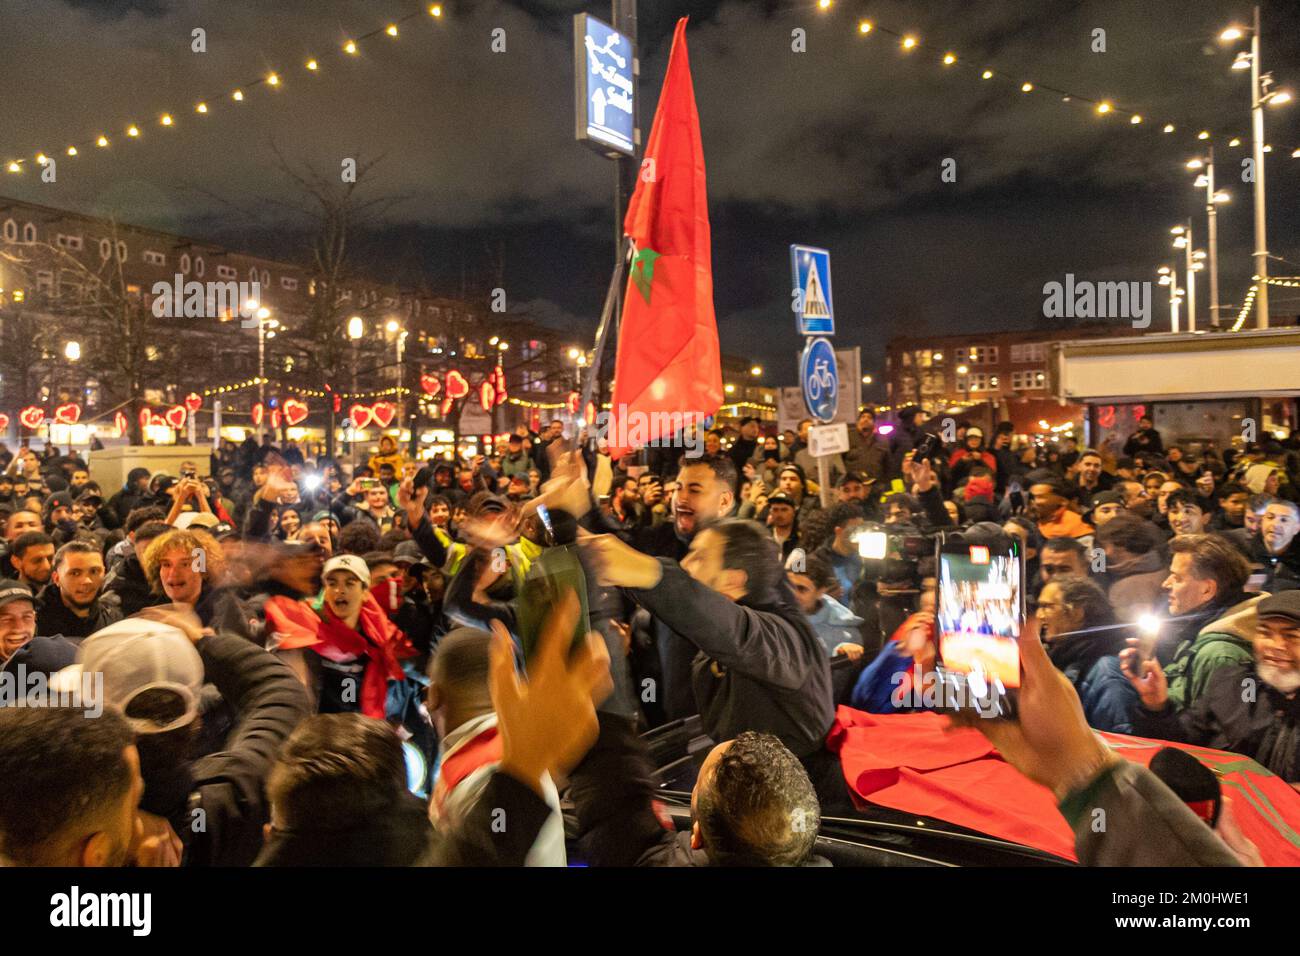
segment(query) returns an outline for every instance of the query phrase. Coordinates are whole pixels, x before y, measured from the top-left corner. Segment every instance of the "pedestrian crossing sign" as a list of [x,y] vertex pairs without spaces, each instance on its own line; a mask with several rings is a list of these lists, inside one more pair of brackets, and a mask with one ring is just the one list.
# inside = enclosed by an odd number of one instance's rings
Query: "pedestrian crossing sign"
[[792,270],[794,285],[792,292],[792,307],[796,314],[800,335],[834,335],[834,327],[829,252],[824,249],[794,244],[791,248]]

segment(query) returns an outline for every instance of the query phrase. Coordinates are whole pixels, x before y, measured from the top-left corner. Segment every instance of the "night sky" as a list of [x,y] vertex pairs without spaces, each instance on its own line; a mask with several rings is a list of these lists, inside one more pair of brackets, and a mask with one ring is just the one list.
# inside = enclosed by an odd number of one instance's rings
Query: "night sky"
[[[1221,184],[1234,198],[1219,214],[1222,301],[1238,306],[1250,279],[1253,217],[1239,163],[1249,152],[1249,74],[1229,70],[1234,50],[1213,39],[1229,21],[1249,22],[1250,4],[1220,0],[837,1],[827,14],[808,3],[640,1],[641,124],[647,136],[675,19],[685,14],[708,169],[717,311],[724,350],[765,364],[769,383],[793,384],[797,341],[790,309],[789,242],[831,248],[839,344],[863,345],[865,370],[882,373],[885,340],[894,335],[1042,326],[1042,285],[1070,273],[1102,281],[1154,279],[1157,265],[1175,260],[1167,229],[1193,215],[1199,246],[1204,242],[1203,196],[1182,164],[1197,151],[1195,129],[1215,131]],[[358,256],[373,277],[485,297],[501,273],[511,309],[588,336],[602,301],[613,254],[613,168],[573,138],[572,13],[585,11],[609,19],[609,5],[549,0],[451,2],[442,21],[423,16],[404,25],[398,40],[377,36],[344,63],[336,55],[341,43],[424,5],[402,0],[33,0],[0,6],[0,61],[6,64],[0,108],[0,160],[45,151],[60,158],[57,184],[42,184],[34,172],[0,178],[2,194],[169,229],[283,258],[304,258],[302,223],[282,202],[291,195],[274,155],[335,172],[344,156],[382,157],[369,193],[395,199],[385,222],[358,240]],[[1270,248],[1273,274],[1300,275],[1300,159],[1300,102],[1268,111]],[[1264,64],[1284,87],[1300,88],[1300,3],[1264,3]],[[1021,78],[1113,102],[1147,118],[1140,128],[1045,91],[1018,93]],[[891,36],[856,32],[861,16],[889,29],[917,32],[922,46],[905,55]],[[230,90],[274,69],[284,78],[278,92],[261,86],[235,105]],[[1300,313],[1300,290],[1273,289],[1274,316]],[[112,149],[64,158],[65,148],[105,132]],[[1168,304],[1157,286],[1153,328],[1168,328]],[[194,27],[206,29],[208,53],[189,50]],[[791,52],[791,30],[807,30],[807,53]],[[940,181],[943,159],[957,161],[957,183]],[[491,31],[506,30],[506,53],[491,52]],[[1106,30],[1107,53],[1090,50],[1094,28]],[[984,65],[1016,79],[981,82]],[[1197,294],[1202,328],[1207,322],[1207,285]],[[961,69],[939,65],[948,49],[959,53]],[[301,66],[312,54],[323,59],[319,76]],[[130,121],[144,130],[139,142],[123,135]],[[172,130],[157,125],[163,111],[177,116]],[[200,98],[213,106],[205,118],[192,112]]]

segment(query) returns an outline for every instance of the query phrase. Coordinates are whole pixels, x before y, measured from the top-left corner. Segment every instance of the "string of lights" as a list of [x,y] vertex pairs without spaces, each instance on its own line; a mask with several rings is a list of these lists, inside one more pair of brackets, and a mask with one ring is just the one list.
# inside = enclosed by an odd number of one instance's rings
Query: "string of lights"
[[1238,332],[1253,309],[1258,290],[1258,284],[1252,284],[1249,289],[1246,296],[1242,307],[1230,332]]
[[[1097,116],[1127,117],[1127,126],[1160,130],[1162,135],[1176,134],[1180,126],[1171,120],[1153,120],[1138,110],[1119,105],[1109,98],[1098,98],[1076,93],[1025,75],[1001,70],[988,63],[978,64],[966,60],[956,50],[945,48],[936,61],[943,71],[977,73],[981,83],[1001,84],[1018,90],[1023,95],[1048,93],[1059,96],[1062,103],[1087,105]],[[916,32],[895,30],[870,19],[860,19],[857,25],[857,33],[865,39],[880,34],[896,40],[902,53],[910,55],[928,48]],[[1211,130],[1194,126],[1197,148],[1216,137]],[[817,0],[817,7],[824,12],[835,6],[833,0]],[[1229,146],[1235,148],[1242,145],[1242,135],[1227,136]],[[1274,99],[1278,103],[1288,102],[1290,93],[1279,92]],[[1288,148],[1291,158],[1300,159],[1300,147]],[[1274,152],[1272,145],[1265,145],[1264,152]]]
[[[402,25],[418,18],[443,19],[444,3],[434,3],[389,22],[384,26],[348,39],[333,53],[307,57],[302,66],[307,73],[318,74],[330,60],[346,60],[360,55],[362,45],[377,39],[396,40],[400,35]],[[195,116],[209,116],[228,100],[235,105],[247,102],[250,92],[264,86],[274,92],[283,89],[286,72],[279,70],[272,70],[266,74],[230,88],[219,95],[199,99],[192,108]],[[105,131],[70,144],[62,151],[66,156],[75,158],[112,148],[113,139]],[[129,121],[123,128],[123,135],[129,140],[139,140],[144,136],[142,121]],[[157,125],[169,129],[178,127],[177,113],[163,112],[157,119]],[[21,174],[28,162],[26,156],[4,162],[8,173]],[[33,157],[38,166],[44,166],[49,158],[43,150]]]

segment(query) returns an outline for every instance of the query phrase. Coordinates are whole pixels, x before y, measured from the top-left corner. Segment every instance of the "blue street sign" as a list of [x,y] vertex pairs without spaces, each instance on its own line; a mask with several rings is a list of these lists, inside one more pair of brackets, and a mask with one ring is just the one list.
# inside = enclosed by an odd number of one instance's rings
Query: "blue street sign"
[[792,306],[796,314],[799,333],[806,336],[835,334],[834,324],[829,251],[818,248],[791,244],[791,253],[793,284],[792,295]]
[[630,39],[603,22],[587,14],[578,14],[574,21],[575,88],[577,109],[577,138],[608,157],[633,156],[635,152],[634,109],[634,53]]
[[838,377],[835,353],[829,339],[817,337],[808,339],[800,360],[800,379],[804,403],[810,415],[814,420],[825,423],[833,420],[837,409]]

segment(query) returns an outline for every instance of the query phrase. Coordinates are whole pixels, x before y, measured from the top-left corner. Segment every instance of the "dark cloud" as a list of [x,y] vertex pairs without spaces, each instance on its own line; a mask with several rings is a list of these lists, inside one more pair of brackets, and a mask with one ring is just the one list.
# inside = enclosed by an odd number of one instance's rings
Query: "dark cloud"
[[[1025,326],[1041,315],[1041,286],[1070,272],[1110,279],[1151,279],[1158,262],[1169,260],[1168,225],[1201,213],[1183,164],[1195,143],[1158,133],[1155,119],[1220,132],[1221,177],[1235,196],[1220,217],[1223,300],[1238,303],[1250,276],[1250,197],[1226,135],[1248,130],[1247,84],[1212,38],[1223,23],[1249,17],[1249,4],[1229,0],[971,2],[962,0],[872,2],[869,15],[882,26],[918,31],[923,47],[907,56],[885,34],[857,35],[856,5],[840,0],[827,16],[808,3],[642,1],[640,15],[643,84],[642,125],[648,131],[675,17],[692,14],[689,41],[709,173],[718,313],[725,346],[791,378],[796,345],[789,310],[787,245],[798,240],[832,248],[841,341],[863,345],[877,363],[892,333]],[[400,199],[389,226],[364,237],[363,260],[385,274],[428,277],[454,293],[502,270],[512,301],[527,302],[560,325],[594,327],[612,257],[612,168],[573,140],[570,14],[593,6],[570,0],[448,2],[448,17],[406,23],[397,42],[380,36],[356,58],[334,58],[341,43],[421,4],[351,0],[269,3],[246,0],[66,0],[0,12],[0,58],[10,65],[0,112],[0,157],[58,151],[102,131],[115,138],[111,153],[60,162],[58,184],[45,187],[30,175],[0,179],[5,194],[240,241],[289,256],[296,252],[294,225],[262,199],[284,194],[272,145],[294,161],[332,170],[348,155],[383,156],[375,186]],[[1300,164],[1279,150],[1270,158],[1270,245],[1276,254],[1296,261]],[[1278,4],[1266,10],[1266,63],[1283,82],[1300,79],[1300,10]],[[966,68],[984,66],[1138,110],[1149,120],[1138,129],[1042,90],[1028,96]],[[1300,146],[1300,107],[1269,112],[1270,138],[1279,145]],[[273,69],[285,75],[280,92],[257,88],[237,107],[229,91]],[[961,53],[960,67],[946,70],[935,61],[948,47]],[[208,53],[191,53],[191,30],[207,33]],[[309,55],[329,57],[319,76],[301,69]],[[791,52],[791,30],[807,32],[807,53]],[[129,143],[121,133],[129,121],[142,124],[142,141]],[[940,181],[945,158],[957,161],[957,183]],[[491,33],[505,29],[507,53],[491,52]],[[1106,30],[1107,53],[1089,49],[1096,28]],[[157,126],[163,110],[176,114],[175,130]],[[207,118],[191,112],[200,97],[213,104]]]

